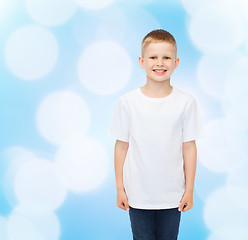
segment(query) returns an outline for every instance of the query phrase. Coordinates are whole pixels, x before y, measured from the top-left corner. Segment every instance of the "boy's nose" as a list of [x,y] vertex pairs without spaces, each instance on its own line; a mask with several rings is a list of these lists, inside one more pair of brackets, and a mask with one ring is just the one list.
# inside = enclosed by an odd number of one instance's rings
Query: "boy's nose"
[[162,61],[158,61],[157,64],[157,66],[162,66],[163,65]]
[[163,65],[163,63],[161,59],[158,59],[157,62],[158,67],[159,66]]

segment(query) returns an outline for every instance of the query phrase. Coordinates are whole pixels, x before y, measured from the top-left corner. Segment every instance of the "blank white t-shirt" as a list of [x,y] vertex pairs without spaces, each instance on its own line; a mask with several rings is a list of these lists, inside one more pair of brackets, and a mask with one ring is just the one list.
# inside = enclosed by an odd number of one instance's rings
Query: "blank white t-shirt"
[[128,200],[129,205],[134,208],[145,209],[166,209],[179,207],[181,199],[185,190],[185,179],[183,166],[182,149],[182,143],[193,140],[203,136],[203,124],[200,111],[196,101],[192,95],[173,86],[172,92],[168,96],[161,98],[154,98],[144,95],[139,87],[119,97],[113,113],[111,121],[108,130],[108,134],[121,141],[130,142],[123,169],[123,184]]

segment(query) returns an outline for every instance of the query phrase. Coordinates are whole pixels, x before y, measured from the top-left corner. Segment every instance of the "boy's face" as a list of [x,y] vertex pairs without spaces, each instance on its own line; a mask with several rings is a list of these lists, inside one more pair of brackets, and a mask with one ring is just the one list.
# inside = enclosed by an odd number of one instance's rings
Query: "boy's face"
[[153,81],[160,82],[168,80],[170,80],[170,77],[179,63],[179,58],[176,58],[176,50],[172,43],[166,42],[157,42],[155,43],[150,43],[146,48],[144,52],[144,57],[139,57],[139,63],[141,67],[145,69],[147,77],[147,81]]

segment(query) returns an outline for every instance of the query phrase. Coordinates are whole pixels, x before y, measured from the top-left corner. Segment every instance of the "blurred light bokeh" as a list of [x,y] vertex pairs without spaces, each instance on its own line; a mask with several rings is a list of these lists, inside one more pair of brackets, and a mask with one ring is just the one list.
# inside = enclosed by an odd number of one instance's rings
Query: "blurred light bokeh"
[[132,239],[128,213],[116,207],[116,196],[114,166],[114,140],[106,133],[115,104],[119,96],[146,83],[145,71],[138,64],[142,38],[152,30],[162,28],[172,33],[177,41],[180,63],[171,79],[172,85],[189,92],[197,99],[203,114],[206,133],[205,138],[197,140],[198,158],[194,197],[194,208],[182,214],[179,240],[248,240],[247,220],[248,208],[246,203],[248,196],[248,140],[247,136],[248,124],[247,92],[248,86],[247,76],[248,62],[248,2],[244,0],[100,0],[0,0],[0,154],[0,240],[7,240],[123,240]]

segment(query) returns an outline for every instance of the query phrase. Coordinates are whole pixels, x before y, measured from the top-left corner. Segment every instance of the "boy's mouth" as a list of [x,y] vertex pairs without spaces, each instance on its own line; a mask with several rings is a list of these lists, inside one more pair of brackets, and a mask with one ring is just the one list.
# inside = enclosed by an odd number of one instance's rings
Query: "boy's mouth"
[[152,71],[160,73],[162,72],[166,72],[168,70],[162,69],[155,69]]
[[153,69],[152,71],[156,73],[164,73],[168,70],[162,69]]

